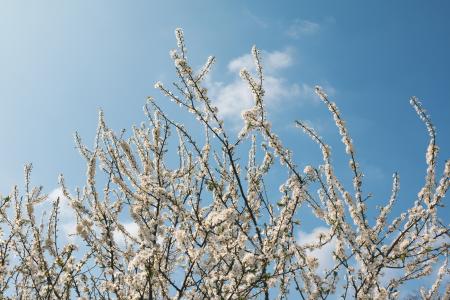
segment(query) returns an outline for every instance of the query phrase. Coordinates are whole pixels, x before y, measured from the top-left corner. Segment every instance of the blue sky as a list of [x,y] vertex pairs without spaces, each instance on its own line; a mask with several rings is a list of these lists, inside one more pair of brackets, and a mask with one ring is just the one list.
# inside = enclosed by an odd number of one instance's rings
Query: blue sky
[[[153,87],[155,81],[171,82],[174,78],[173,66],[167,52],[176,46],[173,32],[176,27],[184,28],[191,61],[200,66],[208,55],[216,55],[217,63],[209,81],[214,92],[232,91],[230,97],[236,96],[240,88],[236,75],[236,66],[245,65],[246,55],[254,44],[264,51],[273,90],[268,106],[275,127],[287,144],[293,147],[299,165],[319,163],[320,153],[317,147],[292,126],[294,119],[308,120],[332,146],[339,175],[348,176],[347,161],[327,109],[312,95],[311,88],[317,84],[324,86],[340,108],[355,142],[356,150],[367,179],[365,190],[373,193],[379,204],[386,203],[390,189],[392,172],[399,170],[402,190],[396,212],[410,205],[424,180],[425,168],[424,154],[427,142],[426,130],[408,103],[409,96],[419,96],[438,130],[438,142],[441,149],[438,173],[441,173],[444,160],[450,157],[450,55],[450,3],[445,1],[221,1],[15,1],[2,0],[0,6],[0,142],[0,193],[9,193],[13,184],[22,182],[24,163],[34,163],[33,182],[44,185],[49,192],[56,188],[58,174],[64,173],[69,187],[83,185],[86,166],[74,147],[73,134],[77,129],[88,143],[94,139],[98,108],[104,109],[108,123],[115,129],[128,128],[145,120],[141,110],[147,96],[152,95],[165,101]],[[230,127],[237,127],[240,121],[232,115],[241,107],[227,99],[220,100]],[[447,224],[450,216],[442,215]]]
[[[248,53],[253,44],[266,51],[289,51],[293,61],[279,75],[290,84],[318,84],[334,88],[334,97],[348,122],[361,158],[382,174],[387,175],[396,169],[409,176],[418,175],[411,182],[420,181],[426,137],[424,129],[408,105],[408,98],[413,95],[420,97],[431,115],[438,129],[442,157],[449,153],[449,126],[446,118],[450,112],[450,93],[449,78],[450,22],[447,17],[450,5],[445,2],[398,1],[390,3],[347,1],[339,4],[332,1],[287,1],[282,5],[272,2],[228,1],[174,1],[162,4],[135,0],[132,4],[116,1],[50,1],[44,2],[2,1],[0,13],[0,97],[2,124],[0,131],[0,190],[5,194],[13,184],[21,181],[23,163],[34,162],[34,179],[48,188],[56,185],[57,174],[64,172],[73,184],[81,184],[83,167],[71,139],[76,129],[89,141],[94,135],[98,108],[103,108],[110,123],[116,128],[128,128],[144,119],[140,109],[147,95],[158,95],[152,84],[158,80],[170,82],[174,69],[167,53],[174,47],[173,29],[177,27],[184,27],[192,61],[200,65],[210,53],[218,57],[213,78],[224,83],[232,82],[234,74],[226,70],[229,62]],[[283,99],[291,109],[275,115],[289,121],[299,118],[322,123],[327,117],[324,107],[308,103],[301,105],[302,100]]]

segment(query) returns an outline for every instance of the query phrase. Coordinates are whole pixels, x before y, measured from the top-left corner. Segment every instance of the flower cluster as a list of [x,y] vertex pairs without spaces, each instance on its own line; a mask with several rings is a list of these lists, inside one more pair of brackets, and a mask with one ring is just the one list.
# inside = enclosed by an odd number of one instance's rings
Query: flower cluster
[[[337,296],[360,299],[396,299],[403,284],[430,275],[437,265],[441,264],[434,283],[429,290],[421,289],[422,299],[436,299],[442,292],[442,285],[448,277],[449,229],[439,220],[438,213],[450,185],[450,161],[446,162],[442,176],[437,178],[437,150],[435,129],[418,100],[412,97],[411,103],[428,128],[430,141],[426,155],[427,168],[424,186],[406,211],[398,216],[392,216],[392,209],[399,196],[400,176],[394,173],[391,196],[373,220],[368,211],[372,204],[362,192],[363,177],[358,164],[353,142],[339,109],[319,86],[315,90],[331,113],[347,154],[353,182],[349,191],[335,174],[330,146],[311,128],[301,121],[295,123],[319,146],[324,162],[319,166],[306,165],[302,171],[293,159],[292,150],[285,146],[268,121],[264,103],[264,76],[260,51],[255,46],[251,50],[256,67],[256,75],[242,69],[241,75],[253,96],[254,106],[242,113],[244,125],[238,136],[227,131],[217,108],[209,97],[204,81],[214,62],[212,55],[198,72],[188,61],[183,31],[176,28],[177,49],[170,52],[179,81],[173,84],[173,90],[158,81],[154,87],[196,119],[204,135],[172,119],[151,97],[144,108],[147,122],[134,127],[130,135],[115,132],[108,127],[101,112],[94,146],[90,150],[76,134],[76,145],[86,162],[86,187],[71,192],[61,175],[60,182],[64,197],[68,199],[75,220],[74,237],[78,247],[60,238],[60,198],[56,199],[47,218],[37,221],[35,207],[49,199],[40,188],[32,188],[30,182],[31,165],[25,168],[25,189],[22,196],[17,186],[9,196],[0,198],[0,299],[269,299],[276,298],[323,299]],[[311,212],[325,228],[314,240],[302,241],[300,216]],[[274,167],[287,171],[277,194],[270,180]],[[332,264],[324,270],[314,253],[330,247]],[[400,271],[386,280],[384,275],[395,269]],[[446,296],[450,297],[450,289],[447,283]]]

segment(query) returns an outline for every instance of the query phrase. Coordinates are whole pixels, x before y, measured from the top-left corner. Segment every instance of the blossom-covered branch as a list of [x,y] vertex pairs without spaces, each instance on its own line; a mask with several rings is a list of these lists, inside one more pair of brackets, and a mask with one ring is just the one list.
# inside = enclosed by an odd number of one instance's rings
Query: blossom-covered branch
[[[420,291],[423,299],[434,299],[443,293],[441,286],[448,278],[449,228],[439,220],[438,213],[450,185],[450,161],[446,162],[442,176],[437,171],[436,131],[417,98],[412,98],[411,103],[428,129],[430,140],[426,156],[427,167],[424,185],[415,200],[402,200],[410,207],[397,217],[391,214],[399,195],[400,175],[394,173],[391,197],[384,203],[371,202],[364,197],[362,172],[359,166],[353,141],[340,110],[319,86],[315,91],[331,113],[348,156],[353,183],[351,190],[336,176],[331,148],[317,132],[301,121],[295,122],[320,148],[323,158],[322,165],[299,168],[291,149],[287,148],[270,124],[265,105],[263,62],[260,51],[252,47],[256,73],[244,69],[239,73],[253,95],[254,106],[242,112],[243,126],[238,135],[229,130],[209,94],[205,80],[215,61],[210,56],[197,72],[190,63],[182,29],[176,29],[177,49],[170,52],[178,79],[171,87],[157,81],[155,88],[193,117],[200,130],[194,130],[170,116],[154,98],[149,98],[143,110],[148,121],[133,127],[130,136],[124,131],[117,133],[108,127],[102,111],[93,148],[89,149],[77,133],[76,145],[86,162],[86,185],[72,192],[61,175],[60,182],[63,195],[53,202],[47,216],[38,222],[35,207],[50,200],[40,187],[32,188],[30,181],[31,166],[25,167],[25,187],[22,193],[16,186],[10,195],[0,199],[0,294],[2,299],[213,299],[325,299],[334,297],[365,299],[398,299],[401,285],[427,276],[439,267],[435,282],[430,289]],[[304,242],[298,234],[302,227],[301,216],[306,210],[328,227],[312,241]],[[76,224],[72,239],[62,239],[60,226],[61,199],[69,202]],[[323,271],[313,252],[333,244],[333,264]],[[274,168],[285,171],[286,177],[276,188],[269,177]],[[377,204],[385,205],[376,213],[374,222],[367,209]],[[384,276],[393,270],[401,270],[388,280]]]

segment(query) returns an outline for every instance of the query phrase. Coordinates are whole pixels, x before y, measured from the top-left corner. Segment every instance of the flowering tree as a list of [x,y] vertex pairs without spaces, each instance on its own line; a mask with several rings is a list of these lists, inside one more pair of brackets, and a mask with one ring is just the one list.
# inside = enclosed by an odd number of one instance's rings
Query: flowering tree
[[[61,177],[60,182],[64,196],[70,203],[76,223],[77,245],[63,241],[59,236],[60,197],[54,202],[47,218],[37,221],[33,208],[48,199],[41,188],[33,188],[30,183],[31,166],[25,167],[25,191],[21,194],[17,188],[0,202],[0,299],[15,299],[224,299],[285,298],[302,299],[348,298],[367,299],[397,299],[401,285],[431,274],[434,267],[439,268],[435,283],[429,288],[419,290],[423,299],[437,299],[448,270],[447,264],[449,229],[436,216],[450,183],[450,161],[446,161],[443,175],[436,174],[437,148],[435,129],[417,98],[411,98],[411,104],[427,127],[430,139],[426,154],[427,167],[424,185],[410,208],[398,216],[389,216],[399,191],[399,175],[394,173],[391,197],[378,212],[374,223],[369,220],[367,205],[372,205],[362,193],[362,176],[348,130],[337,107],[319,86],[316,91],[334,119],[350,162],[350,171],[353,177],[353,187],[348,190],[336,176],[331,161],[331,149],[316,132],[300,120],[295,123],[318,144],[323,156],[323,164],[319,166],[306,166],[302,172],[294,161],[291,150],[286,148],[271,128],[264,105],[264,80],[260,54],[256,47],[252,49],[257,74],[242,69],[240,76],[246,81],[254,99],[254,106],[242,113],[244,125],[237,137],[226,129],[217,108],[209,98],[204,81],[214,62],[214,57],[209,57],[205,65],[195,73],[187,59],[182,30],[176,29],[178,48],[171,53],[179,80],[172,90],[159,82],[154,85],[168,98],[193,115],[205,131],[200,137],[166,114],[151,97],[144,108],[149,123],[134,128],[130,137],[112,131],[106,124],[101,111],[94,147],[89,150],[76,135],[78,149],[87,162],[86,186],[71,193]],[[296,234],[301,225],[298,219],[300,207],[305,207],[327,226],[327,231],[318,235],[314,242],[303,244]],[[284,168],[288,178],[279,188],[279,197],[267,196],[265,180],[274,166]],[[324,271],[318,269],[318,261],[311,252],[331,243],[336,246],[332,252],[334,265]],[[384,276],[393,269],[403,271],[387,281]],[[123,222],[131,219],[138,229],[133,233]],[[449,298],[450,288],[447,283],[444,294]],[[238,154],[248,150],[248,159]]]

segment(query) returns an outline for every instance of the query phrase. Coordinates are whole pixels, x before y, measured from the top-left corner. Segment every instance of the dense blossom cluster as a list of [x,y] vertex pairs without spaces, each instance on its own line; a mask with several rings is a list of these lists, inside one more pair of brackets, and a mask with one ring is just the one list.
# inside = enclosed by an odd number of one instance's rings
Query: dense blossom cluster
[[[62,191],[72,207],[76,225],[77,246],[71,243],[62,246],[59,227],[60,199],[56,200],[48,216],[41,221],[36,220],[34,207],[47,199],[40,188],[32,188],[30,184],[31,166],[25,169],[25,190],[22,196],[17,188],[0,202],[0,298],[11,299],[237,299],[287,299],[322,299],[335,297],[365,299],[398,299],[400,287],[407,282],[427,276],[439,268],[435,282],[431,287],[420,291],[423,299],[434,299],[443,294],[450,296],[450,287],[440,288],[448,275],[449,228],[439,220],[437,212],[450,185],[450,161],[446,162],[442,176],[436,174],[437,147],[435,130],[419,101],[413,97],[411,103],[428,128],[430,141],[426,155],[427,170],[424,186],[408,210],[397,217],[390,216],[400,188],[399,174],[393,176],[392,194],[386,205],[380,209],[374,222],[368,217],[367,206],[371,204],[362,193],[362,174],[358,165],[352,140],[339,110],[320,87],[316,87],[316,93],[328,108],[336,124],[347,154],[354,187],[348,191],[336,176],[331,160],[331,149],[313,129],[298,120],[296,124],[318,144],[322,152],[323,164],[315,167],[308,165],[301,171],[294,161],[291,150],[287,149],[271,128],[264,105],[263,71],[260,52],[254,47],[252,51],[256,67],[256,74],[244,69],[239,75],[247,82],[254,99],[254,106],[242,113],[244,125],[237,138],[225,130],[222,118],[208,95],[204,81],[215,60],[211,56],[201,69],[195,72],[189,63],[182,30],[176,29],[178,48],[170,52],[179,80],[173,91],[160,82],[154,84],[164,95],[195,117],[206,133],[200,138],[183,125],[172,119],[150,98],[144,110],[149,122],[133,128],[132,135],[126,139],[123,132],[117,134],[106,125],[101,111],[94,149],[88,149],[77,134],[77,147],[87,163],[86,186],[73,193],[67,188],[63,176],[60,180]],[[328,229],[311,242],[302,243],[296,235],[302,225],[298,220],[300,208],[309,210]],[[279,186],[279,197],[268,196],[264,180],[275,166],[287,169],[287,179]],[[319,260],[311,253],[328,245],[333,245],[333,265],[324,271],[319,268]],[[249,150],[247,159],[239,157],[240,149]],[[402,270],[385,281],[385,275],[393,270]],[[134,233],[127,225],[131,221],[139,229]],[[176,141],[171,133],[176,133],[178,144],[176,148],[168,144]]]

